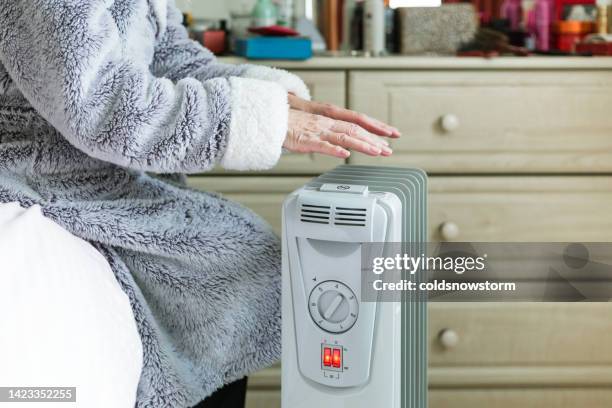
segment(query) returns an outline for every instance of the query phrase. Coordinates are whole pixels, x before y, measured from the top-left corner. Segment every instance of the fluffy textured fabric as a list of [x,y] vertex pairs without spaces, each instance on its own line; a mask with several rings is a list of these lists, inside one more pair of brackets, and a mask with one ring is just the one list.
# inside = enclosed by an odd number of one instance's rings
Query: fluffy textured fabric
[[[286,96],[286,91],[278,85],[270,86],[270,82],[258,80],[239,78],[230,78],[232,92],[231,97],[231,104],[233,108],[229,139],[227,147],[221,163],[223,167],[237,170],[258,169],[266,169],[272,167],[278,160],[282,151],[278,149],[271,149],[267,146],[281,146],[286,136],[289,106],[286,102],[273,105],[267,105],[260,101],[276,100]],[[257,143],[251,143],[251,140],[261,139],[261,135],[267,135],[267,140]],[[266,120],[260,119],[266,116]]]
[[[92,243],[108,260],[132,306],[143,344],[144,364],[138,391],[138,407],[184,407],[193,405],[219,387],[278,360],[280,349],[280,245],[270,228],[252,212],[217,195],[194,191],[153,173],[188,173],[204,171],[219,162],[237,168],[271,166],[278,156],[286,123],[286,91],[304,93],[305,86],[284,72],[221,64],[207,51],[189,39],[180,22],[180,14],[171,1],[159,0],[4,0],[0,12],[0,202],[18,202],[25,207],[39,204],[44,214],[78,236]],[[249,109],[232,97],[237,95],[259,104]],[[250,78],[256,76],[278,81],[268,83],[267,92],[261,92],[262,82]]]
[[242,77],[252,78],[276,82],[283,86],[287,91],[295,95],[304,99],[310,100],[311,98],[309,90],[302,80],[295,75],[279,69],[260,66],[253,66],[249,65],[245,70]]

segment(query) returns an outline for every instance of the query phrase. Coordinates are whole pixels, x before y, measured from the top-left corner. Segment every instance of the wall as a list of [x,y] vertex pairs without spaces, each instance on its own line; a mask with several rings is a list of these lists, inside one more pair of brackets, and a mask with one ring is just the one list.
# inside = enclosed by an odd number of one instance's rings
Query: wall
[[217,19],[228,18],[230,12],[244,13],[248,13],[252,10],[255,0],[227,0],[223,1],[215,0],[176,0],[178,6],[184,11],[190,11],[197,18],[204,18]]

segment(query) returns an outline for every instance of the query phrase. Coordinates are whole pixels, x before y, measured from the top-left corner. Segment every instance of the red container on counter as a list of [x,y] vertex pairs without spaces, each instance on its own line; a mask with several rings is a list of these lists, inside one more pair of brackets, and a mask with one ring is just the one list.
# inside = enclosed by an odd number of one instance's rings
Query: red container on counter
[[226,32],[222,30],[208,30],[202,33],[202,44],[212,52],[217,55],[223,54],[226,50]]
[[216,55],[220,55],[226,53],[226,48],[227,38],[225,30],[213,29],[212,29],[190,31],[190,37],[198,42],[203,45]]
[[584,42],[576,45],[576,52],[586,54],[591,54],[597,56],[612,56],[612,42],[602,42],[584,43]]
[[564,21],[557,21],[552,24],[553,38],[553,47],[564,52],[575,52],[576,45],[580,42],[589,34],[593,33],[596,30],[595,23],[586,21],[577,21],[568,20]]

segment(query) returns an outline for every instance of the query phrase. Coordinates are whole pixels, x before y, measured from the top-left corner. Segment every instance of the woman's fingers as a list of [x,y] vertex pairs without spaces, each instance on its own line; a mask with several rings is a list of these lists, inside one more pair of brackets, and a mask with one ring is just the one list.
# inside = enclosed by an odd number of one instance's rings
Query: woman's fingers
[[353,123],[372,133],[382,136],[397,138],[401,135],[398,129],[378,120],[361,113],[356,112],[336,106],[331,104],[308,101],[291,94],[289,94],[289,103],[291,108],[347,122]]
[[318,153],[340,158],[344,159],[350,156],[350,152],[343,147],[322,139],[320,136],[308,133],[300,135],[297,145],[300,147],[292,151],[297,151],[303,153]]
[[386,151],[383,151],[383,148],[389,149],[388,148],[352,137],[343,133],[331,132],[327,132],[321,135],[321,139],[329,142],[335,145],[344,147],[344,148],[360,152],[371,156],[388,155]]
[[298,110],[292,108],[289,113],[289,127],[283,147],[293,152],[306,153],[319,153],[341,158],[347,158],[350,154],[349,150],[356,151],[372,156],[388,156],[393,154],[386,141],[360,127],[356,124],[333,119],[327,117]]
[[383,155],[387,156],[392,154],[392,150],[388,146],[388,142],[370,133],[356,124],[342,121],[335,121],[330,129],[332,132],[345,134],[355,139],[361,140],[367,143],[380,147]]
[[312,113],[310,108],[309,105],[313,103],[313,102],[300,98],[290,93],[288,95],[288,102],[291,108],[307,112]]
[[320,139],[318,140],[313,140],[311,147],[311,151],[314,153],[318,153],[340,158],[344,159],[350,156],[350,152],[342,147],[328,142]]
[[313,113],[339,120],[352,123],[357,125],[368,131],[380,136],[392,137],[396,138],[400,136],[399,130],[376,119],[372,118],[367,115],[346,109],[338,107],[334,105],[321,103],[313,103]]

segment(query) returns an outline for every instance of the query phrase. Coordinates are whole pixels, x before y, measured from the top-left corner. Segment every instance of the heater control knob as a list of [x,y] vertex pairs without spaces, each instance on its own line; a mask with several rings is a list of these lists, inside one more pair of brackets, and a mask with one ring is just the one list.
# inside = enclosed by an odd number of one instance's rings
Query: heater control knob
[[318,284],[312,291],[309,298],[309,308],[312,319],[321,329],[331,333],[342,333],[347,331],[354,325],[357,320],[359,304],[356,296],[350,288],[341,282],[335,281],[325,281]]

